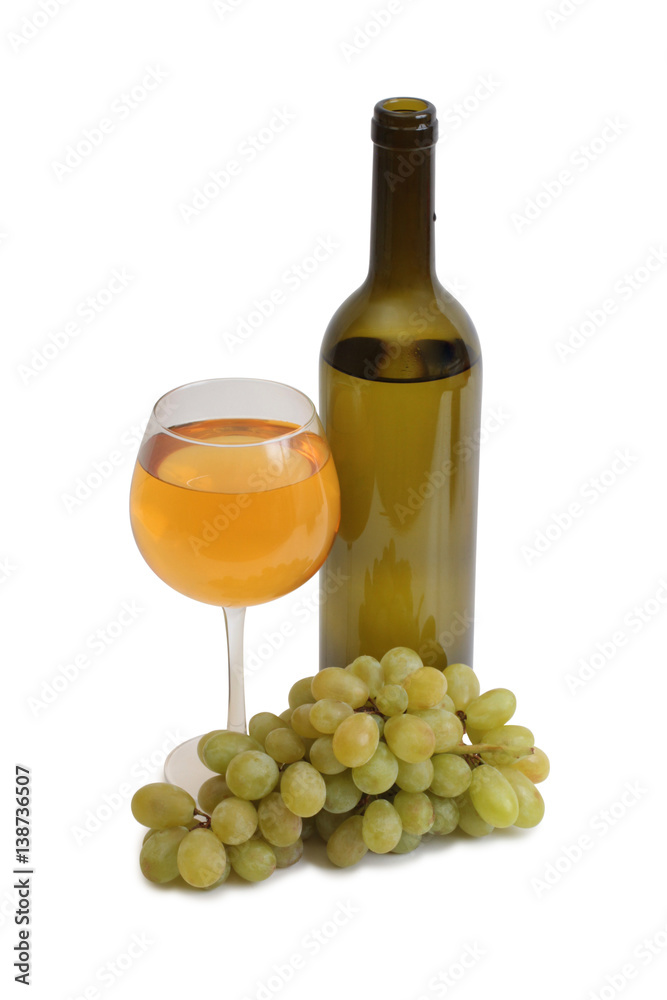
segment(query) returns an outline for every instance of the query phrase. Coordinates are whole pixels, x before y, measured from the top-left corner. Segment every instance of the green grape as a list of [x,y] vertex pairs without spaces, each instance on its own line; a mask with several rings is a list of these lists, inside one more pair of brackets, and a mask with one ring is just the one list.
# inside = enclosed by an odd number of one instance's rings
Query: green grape
[[282,774],[281,780],[280,791],[287,808],[296,815],[302,817],[314,816],[324,805],[326,794],[325,778],[310,764],[303,761],[299,761],[288,766]]
[[177,862],[177,857],[179,845],[189,832],[185,827],[173,827],[166,829],[159,829],[143,844],[140,855],[140,867],[143,875],[149,880],[156,883],[163,883],[171,881],[177,877],[179,873]]
[[344,669],[336,667],[328,667],[320,671],[312,680],[312,687],[313,700],[330,699],[344,702],[350,705],[353,709],[363,707],[369,698],[369,689],[365,681],[354,674]]
[[358,789],[367,794],[378,795],[390,789],[396,780],[399,769],[399,761],[384,742],[379,742],[375,752],[368,762],[358,767],[353,768],[351,772],[352,778]]
[[440,708],[450,712],[454,714],[457,710],[454,702],[448,694],[445,694],[441,700],[435,708]]
[[516,709],[516,697],[509,689],[497,688],[488,691],[469,702],[465,710],[468,728],[483,733],[498,726],[504,725],[513,715]]
[[216,883],[215,883],[209,888],[214,889],[220,885],[227,881],[228,878],[231,871],[231,863],[228,852],[226,850],[226,859],[225,868],[222,874]]
[[433,806],[435,815],[434,823],[430,831],[433,834],[442,836],[447,835],[455,830],[459,822],[459,809],[453,798],[443,798],[430,792],[426,792]]
[[383,716],[379,714],[375,713],[369,713],[369,717],[377,724],[380,734],[380,738],[382,738],[384,731],[385,720]]
[[306,745],[303,739],[289,727],[273,729],[267,736],[265,743],[265,752],[280,764],[293,763],[304,758],[306,751]]
[[207,888],[217,883],[224,874],[227,862],[227,856],[224,846],[212,831],[208,829],[199,828],[191,831],[181,840],[177,853],[177,864],[179,873],[186,882],[192,886],[199,888]]
[[384,716],[391,717],[401,715],[407,710],[408,704],[408,693],[402,685],[396,684],[389,684],[382,687],[375,700],[376,705],[379,710]]
[[514,769],[524,774],[534,783],[539,783],[548,777],[550,769],[550,763],[546,753],[537,747],[534,746],[532,755],[522,758],[509,765]]
[[316,832],[316,817],[302,818],[302,824],[301,840],[304,841],[310,838]]
[[202,755],[204,764],[211,770],[220,774],[225,775],[228,765],[235,756],[245,751],[260,749],[260,745],[247,734],[223,730],[211,736],[203,746]]
[[175,785],[165,782],[155,782],[142,787],[134,795],[131,801],[131,810],[134,817],[139,823],[149,828],[160,829],[187,825],[194,819],[195,801],[187,791]]
[[228,845],[238,845],[250,839],[256,831],[258,824],[258,813],[252,802],[236,797],[228,797],[221,801],[215,808],[211,816],[211,828],[216,837],[222,842]]
[[284,721],[288,723],[290,722],[294,709],[288,708],[279,713],[279,717]]
[[420,844],[422,839],[420,835],[411,834],[404,830],[398,843],[392,850],[392,853],[399,854],[405,854],[410,853],[416,849]]
[[529,777],[511,767],[500,767],[499,770],[512,787],[518,799],[519,809],[518,816],[513,825],[522,828],[531,828],[540,823],[544,815],[545,805],[541,794]]
[[240,877],[247,881],[256,882],[264,880],[273,874],[277,866],[276,856],[271,846],[261,839],[253,839],[237,846],[230,847],[229,852],[232,868]]
[[409,792],[401,790],[396,794],[393,804],[395,809],[400,817],[403,829],[409,833],[417,835],[422,835],[428,832],[434,824],[435,816],[433,804],[427,795],[422,792]]
[[315,702],[316,698],[312,696],[311,687],[313,677],[305,677],[294,684],[290,690],[288,700],[290,709],[294,710],[304,704],[311,704]]
[[353,714],[353,708],[346,702],[325,698],[314,703],[310,709],[310,720],[315,729],[324,734],[333,734],[340,723],[346,718]]
[[263,745],[268,734],[273,730],[284,727],[284,720],[270,712],[261,712],[252,717],[248,724],[248,731],[250,736],[260,744]]
[[426,721],[433,731],[435,736],[435,753],[447,752],[462,742],[463,734],[463,725],[458,716],[441,708],[433,708],[413,712],[417,717]]
[[398,768],[397,775],[395,779],[396,783],[400,789],[410,792],[421,792],[425,791],[430,787],[434,774],[434,770],[432,759],[428,759],[417,763],[410,763],[403,761],[398,761]]
[[216,735],[225,731],[221,729],[216,729],[205,734],[199,739],[197,749],[197,753],[199,758],[205,765],[205,761],[203,755],[203,750],[204,746],[207,741],[211,736]]
[[427,639],[420,647],[419,653],[423,663],[439,670],[443,672],[447,664],[447,656],[445,651],[440,643],[433,639]]
[[361,816],[354,815],[348,818],[333,832],[327,843],[327,856],[332,863],[339,867],[349,867],[359,862],[369,850],[362,837],[363,820]]
[[466,721],[465,729],[471,744],[478,744],[483,742],[483,732],[470,726]]
[[495,828],[480,817],[471,801],[467,792],[456,798],[455,802],[459,810],[459,820],[458,825],[461,830],[470,836],[475,837],[481,837],[490,834]]
[[388,800],[378,799],[369,804],[362,819],[362,837],[368,849],[374,853],[383,854],[392,851],[400,841],[403,830],[401,819],[396,809]]
[[408,714],[391,717],[385,722],[384,738],[395,756],[409,763],[417,763],[425,760],[432,756],[435,746],[435,734],[427,722],[414,715]]
[[374,721],[366,714],[354,714],[341,723],[332,737],[333,752],[338,760],[347,767],[359,767],[371,759],[378,745],[380,736],[378,728]]
[[384,674],[380,662],[372,656],[363,655],[358,657],[352,662],[345,669],[364,681],[369,689],[370,697],[374,698],[384,684]]
[[146,843],[146,842],[151,836],[157,832],[159,832],[155,829],[149,829],[146,833],[143,839],[142,844],[142,845]]
[[234,757],[227,768],[225,777],[228,785],[233,794],[239,798],[250,800],[256,800],[264,797],[276,787],[279,779],[279,771],[276,762],[266,753],[256,750],[247,750]]
[[469,788],[472,777],[472,770],[464,758],[455,754],[448,754],[436,754],[432,759],[434,775],[431,785],[431,790],[435,795],[447,798],[461,795]]
[[340,773],[346,769],[346,765],[340,763],[336,757],[333,750],[333,737],[329,735],[318,738],[313,743],[310,749],[309,758],[310,762],[320,773],[327,774],[333,774]]
[[[486,732],[482,736],[482,743],[496,745],[514,750],[528,750],[534,746],[534,737],[531,731],[525,727],[514,725],[506,725],[497,727]],[[481,756],[485,763],[495,765],[510,765],[517,759],[516,755],[501,749],[482,753]]]
[[209,816],[221,800],[232,795],[223,776],[221,775],[217,775],[208,779],[201,785],[198,795],[198,802],[200,809]]
[[332,813],[340,813],[348,811],[356,806],[361,798],[362,792],[353,781],[351,771],[347,770],[342,773],[334,775],[324,775],[326,794],[323,808]]
[[353,815],[354,810],[350,809],[342,813],[332,813],[325,810],[320,811],[315,818],[316,830],[322,840],[326,842],[333,833],[349,816]]
[[471,667],[461,663],[455,663],[447,666],[444,671],[444,675],[447,681],[447,693],[455,704],[455,711],[466,710],[468,704],[480,695],[480,682]]
[[409,673],[402,683],[408,695],[408,711],[428,709],[436,706],[446,693],[447,683],[443,673],[433,667],[425,666]]
[[258,808],[259,827],[264,838],[271,846],[287,847],[299,840],[302,829],[302,819],[290,811],[285,804],[280,793],[273,792],[261,801]]
[[290,867],[300,860],[304,852],[304,847],[303,840],[300,838],[292,844],[283,847],[272,845],[276,861],[276,868],[280,869]]
[[482,819],[493,826],[499,828],[504,828],[515,824],[519,811],[519,805],[517,796],[511,784],[497,769],[489,765],[484,764],[474,769],[468,794],[473,805]]
[[380,662],[384,673],[385,684],[389,685],[396,684],[401,684],[410,673],[423,667],[423,662],[415,651],[406,647],[395,647],[384,654]]
[[290,722],[292,729],[300,736],[304,738],[316,739],[323,734],[314,726],[310,719],[311,704],[305,704],[296,708],[293,713]]

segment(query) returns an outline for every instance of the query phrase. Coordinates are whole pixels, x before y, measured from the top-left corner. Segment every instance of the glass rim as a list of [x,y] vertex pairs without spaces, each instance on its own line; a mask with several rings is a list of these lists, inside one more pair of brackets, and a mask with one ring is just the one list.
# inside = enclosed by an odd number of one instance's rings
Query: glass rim
[[[164,432],[177,439],[185,442],[217,448],[248,448],[265,446],[270,443],[283,441],[302,433],[314,419],[319,420],[314,403],[303,391],[280,381],[246,377],[233,377],[225,377],[197,380],[179,385],[161,395],[152,408],[151,415],[160,429]],[[232,383],[253,383],[268,386],[278,386],[302,398],[307,403],[310,412],[307,419],[290,431],[262,441],[231,444],[207,441],[181,434],[165,424],[157,415],[157,410],[160,404],[170,396],[183,390],[216,383]]]

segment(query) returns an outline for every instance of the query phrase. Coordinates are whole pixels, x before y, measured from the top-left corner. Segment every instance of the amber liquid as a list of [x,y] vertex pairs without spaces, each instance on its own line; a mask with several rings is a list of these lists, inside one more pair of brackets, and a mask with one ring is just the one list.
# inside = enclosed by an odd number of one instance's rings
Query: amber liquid
[[[311,432],[298,432],[297,426],[286,422],[248,419],[200,421],[170,428],[175,435],[159,433],[142,446],[134,473],[131,491],[131,522],[138,548],[153,571],[173,588],[197,600],[225,607],[243,607],[267,602],[285,594],[304,583],[321,567],[331,547],[340,518],[338,479],[326,440]],[[214,447],[218,445],[255,445],[259,447]]]

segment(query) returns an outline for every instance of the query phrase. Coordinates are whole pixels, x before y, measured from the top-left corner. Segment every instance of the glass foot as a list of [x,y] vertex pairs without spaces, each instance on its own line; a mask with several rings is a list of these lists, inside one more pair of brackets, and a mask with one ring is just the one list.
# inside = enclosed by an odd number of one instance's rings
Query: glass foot
[[197,746],[201,737],[195,737],[181,744],[171,751],[165,762],[164,769],[165,780],[182,788],[189,792],[196,800],[199,789],[204,781],[217,775],[202,763],[197,754]]

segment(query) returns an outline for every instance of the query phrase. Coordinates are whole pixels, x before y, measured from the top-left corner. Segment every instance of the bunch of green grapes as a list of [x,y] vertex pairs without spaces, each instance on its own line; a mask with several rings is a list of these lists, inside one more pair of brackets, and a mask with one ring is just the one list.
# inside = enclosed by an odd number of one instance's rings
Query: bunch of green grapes
[[344,669],[330,667],[291,686],[288,709],[277,715],[264,711],[250,719],[248,735],[222,730],[209,732],[199,741],[199,757],[215,775],[201,786],[197,804],[185,790],[165,783],[150,784],[136,793],[131,804],[136,820],[150,828],[141,851],[141,870],[151,881],[166,882],[180,876],[191,885],[206,889],[224,883],[232,869],[247,881],[259,881],[302,858],[304,840],[316,832],[326,844],[331,863],[348,868],[368,853],[409,853],[428,835],[445,836],[458,829],[475,838],[509,826],[535,827],[544,815],[544,802],[536,785],[549,774],[549,760],[527,728],[509,723],[517,707],[514,694],[500,687],[481,694],[477,675],[465,664],[450,664],[441,669],[424,665],[414,650],[396,646],[379,660],[362,655]]

